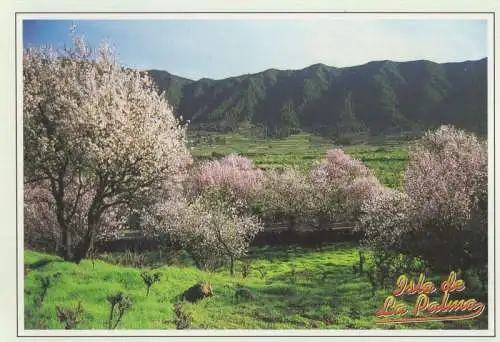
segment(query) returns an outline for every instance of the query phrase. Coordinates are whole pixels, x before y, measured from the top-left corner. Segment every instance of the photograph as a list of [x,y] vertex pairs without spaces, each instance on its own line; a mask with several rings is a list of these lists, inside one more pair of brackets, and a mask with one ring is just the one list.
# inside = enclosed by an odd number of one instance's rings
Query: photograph
[[23,14],[16,15],[17,97],[19,187],[18,286],[19,333],[34,336],[49,330],[61,335],[69,330],[98,332],[157,331],[159,335],[246,332],[253,336],[272,331],[331,335],[359,333],[454,332],[456,336],[492,334],[493,256],[492,196],[493,90],[493,14],[425,14],[281,13],[145,15]]

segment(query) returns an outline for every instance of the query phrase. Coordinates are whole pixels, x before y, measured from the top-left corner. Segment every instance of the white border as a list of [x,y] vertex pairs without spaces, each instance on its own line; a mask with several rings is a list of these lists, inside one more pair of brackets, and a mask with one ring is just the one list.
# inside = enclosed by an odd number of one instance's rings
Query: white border
[[[491,15],[481,14],[433,14],[384,13],[370,14],[366,13],[304,14],[293,13],[283,14],[278,13],[264,14],[243,13],[237,14],[189,14],[185,13],[179,14],[170,13],[166,14],[154,13],[142,14],[120,13],[94,13],[78,14],[70,13],[48,14],[30,14],[17,14],[17,71],[18,82],[17,93],[18,119],[17,123],[18,165],[18,179],[23,180],[22,167],[22,68],[22,26],[19,22],[23,19],[45,18],[49,19],[114,19],[118,20],[127,19],[229,19],[292,19],[307,18],[365,19],[484,19],[489,21],[489,41],[490,48],[488,56],[488,108],[488,145],[490,157],[494,152],[493,125],[490,124],[493,117],[493,53],[492,49],[493,23]],[[22,206],[18,206],[19,223],[18,228],[18,255],[19,289],[19,336],[124,336],[202,336],[236,336],[274,336],[279,335],[292,336],[388,336],[491,336],[493,332],[493,322],[494,308],[493,287],[494,283],[493,272],[493,249],[494,239],[489,238],[489,246],[490,266],[489,273],[488,330],[401,330],[255,330],[194,330],[188,331],[166,330],[134,330],[112,331],[107,330],[65,331],[52,330],[46,331],[23,331],[24,316],[23,311],[23,278],[22,253],[23,247]],[[494,192],[493,183],[493,158],[489,160],[489,195],[490,200]],[[493,201],[489,201],[489,228],[490,238],[494,234],[493,224],[494,216]],[[22,180],[18,186],[18,203],[22,203]]]

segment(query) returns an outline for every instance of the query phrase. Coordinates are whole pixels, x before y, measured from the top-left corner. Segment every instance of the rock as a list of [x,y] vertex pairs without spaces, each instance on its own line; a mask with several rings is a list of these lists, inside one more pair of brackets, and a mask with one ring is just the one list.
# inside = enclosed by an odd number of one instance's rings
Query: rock
[[211,285],[207,282],[201,282],[199,283],[194,285],[188,289],[182,294],[182,298],[190,302],[195,302],[206,297],[212,296],[213,294],[213,289]]

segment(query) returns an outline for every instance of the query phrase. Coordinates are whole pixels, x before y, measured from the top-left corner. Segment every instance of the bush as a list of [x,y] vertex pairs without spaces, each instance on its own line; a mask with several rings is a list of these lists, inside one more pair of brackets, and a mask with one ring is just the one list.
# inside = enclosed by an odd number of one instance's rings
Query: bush
[[148,296],[150,291],[151,286],[156,282],[160,282],[161,273],[157,272],[152,275],[145,271],[141,273],[141,277],[143,280],[147,288],[147,291],[146,296]]
[[244,263],[241,268],[242,276],[244,278],[245,278],[250,274],[252,269],[252,265],[249,263]]
[[117,294],[113,295],[107,297],[107,299],[110,304],[110,312],[108,322],[108,329],[115,329],[121,320],[125,312],[131,308],[132,304],[130,297],[124,296],[122,292],[118,292]]
[[79,322],[80,322],[83,315],[83,307],[81,306],[81,302],[79,302],[77,308],[73,309],[56,306],[56,314],[57,318],[60,322],[64,324],[65,329],[69,330],[70,329],[74,329]]
[[336,138],[336,142],[337,144],[346,146],[353,145],[355,141],[354,137],[350,136],[342,136],[344,137],[340,137]]
[[190,327],[192,320],[192,316],[184,310],[181,302],[177,302],[174,306],[175,321],[176,329],[183,330],[181,329],[186,329]]
[[56,280],[61,276],[61,272],[58,272],[50,276],[46,276],[42,277],[39,278],[40,284],[40,293],[39,295],[35,297],[35,304],[38,308],[39,307],[41,306],[47,294],[49,288],[53,286]]

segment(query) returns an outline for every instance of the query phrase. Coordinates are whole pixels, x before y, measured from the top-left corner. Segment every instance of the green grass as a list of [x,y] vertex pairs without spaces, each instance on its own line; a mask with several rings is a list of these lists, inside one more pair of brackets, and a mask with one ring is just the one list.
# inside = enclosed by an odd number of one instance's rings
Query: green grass
[[408,142],[397,137],[388,137],[383,140],[378,139],[365,144],[343,146],[337,145],[327,139],[306,133],[302,133],[282,139],[275,139],[271,140],[251,138],[240,134],[212,134],[203,136],[193,144],[191,152],[196,158],[218,157],[236,152],[253,160],[254,164],[258,167],[267,169],[293,167],[305,170],[309,168],[317,161],[322,159],[325,155],[326,151],[332,148],[341,148],[348,154],[362,161],[369,167],[374,170],[375,174],[383,184],[395,188],[402,187],[402,178],[408,157]]
[[[154,284],[148,297],[140,274],[144,269],[113,265],[97,259],[94,270],[91,261],[85,260],[78,265],[66,262],[57,257],[26,250],[24,263],[31,268],[25,278],[24,302],[26,329],[63,329],[63,324],[56,320],[55,309],[56,305],[75,308],[80,300],[84,308],[84,316],[77,329],[106,329],[109,312],[107,297],[121,290],[132,299],[133,307],[126,313],[117,329],[175,329],[173,307],[179,295],[186,289],[198,281],[207,280],[214,285],[214,295],[195,304],[186,304],[185,308],[193,317],[191,328],[220,329],[313,329],[317,328],[338,329],[405,329],[426,328],[430,329],[449,328],[485,328],[486,314],[475,320],[455,322],[451,324],[440,322],[382,326],[375,324],[374,312],[380,307],[391,290],[380,290],[372,297],[369,283],[365,277],[354,273],[351,266],[358,260],[358,249],[355,244],[339,243],[313,250],[296,247],[282,248],[261,247],[252,249],[248,256],[237,265],[239,269],[243,262],[252,262],[252,270],[248,278],[242,278],[240,271],[233,279],[226,269],[211,273],[180,264],[158,267],[153,272],[161,272],[161,283]],[[61,275],[48,290],[46,297],[41,306],[34,305],[35,299],[40,291],[40,277],[50,276],[57,273]],[[250,300],[235,300],[235,293],[239,284],[248,288],[255,297]]]

